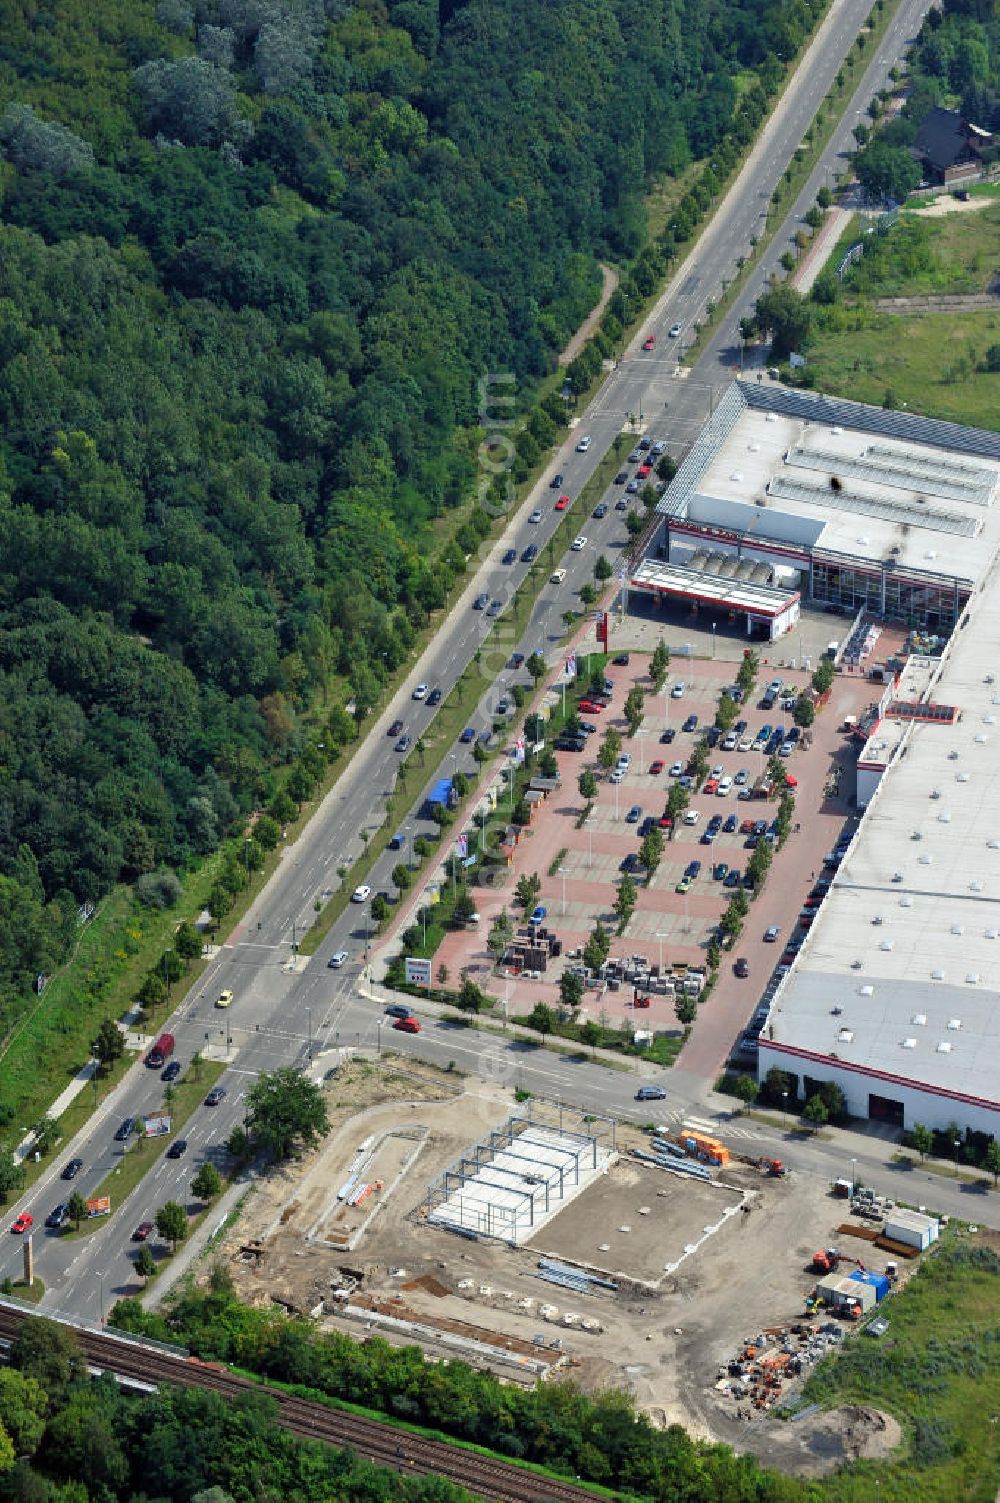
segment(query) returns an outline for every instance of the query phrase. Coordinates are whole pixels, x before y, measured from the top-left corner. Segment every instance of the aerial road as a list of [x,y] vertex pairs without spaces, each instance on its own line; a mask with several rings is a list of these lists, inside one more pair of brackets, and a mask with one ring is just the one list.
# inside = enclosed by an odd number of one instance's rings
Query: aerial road
[[[904,0],[829,146],[776,243],[690,372],[674,356],[749,246],[767,202],[870,9],[870,0],[837,0],[710,226],[650,315],[626,361],[610,376],[516,515],[512,514],[450,614],[294,845],[287,848],[272,878],[166,1025],[177,1038],[177,1058],[186,1064],[195,1052],[227,1061],[221,1102],[197,1108],[184,1132],[189,1148],[179,1160],[145,1147],[152,1168],[122,1206],[84,1239],[44,1232],[44,1217],[75,1188],[89,1194],[131,1150],[113,1137],[121,1120],[158,1107],[162,1094],[156,1074],[138,1064],[5,1219],[26,1211],[34,1216],[36,1270],[48,1286],[43,1305],[95,1319],[130,1279],[130,1233],[169,1198],[191,1204],[190,1183],[202,1159],[222,1159],[224,1141],[243,1117],[245,1092],[259,1073],[341,1044],[378,1047],[388,1025],[359,985],[370,925],[367,904],[350,904],[309,961],[296,954],[296,943],[339,882],[337,868],[353,864],[369,836],[384,824],[386,799],[396,783],[400,762],[432,726],[434,689],[446,695],[482,648],[482,700],[468,723],[478,734],[486,730],[512,674],[498,667],[513,650],[559,659],[563,612],[573,604],[600,551],[615,565],[627,543],[622,487],[612,484],[595,513],[583,515],[577,498],[631,413],[652,439],[662,437],[675,450],[689,446],[738,355],[732,331],[761,291],[769,267],[832,167],[838,170],[858,116],[920,25],[925,0]],[[526,1089],[606,1110],[630,1111],[635,1078],[543,1052],[518,1065]],[[393,1046],[478,1074],[505,1073],[508,1054],[438,1023],[417,1036],[392,1033]],[[532,565],[522,555],[536,546],[545,579],[557,565],[566,579],[543,587],[519,642],[504,627],[503,606]],[[587,542],[550,562],[546,544],[562,517],[556,503],[565,494],[576,511],[575,529]],[[698,1105],[710,1085],[674,1071],[671,1078],[671,1109],[681,1113]],[[433,770],[428,765],[409,814],[396,821],[409,843],[424,828],[419,811]],[[444,770],[475,770],[471,744],[433,749]],[[0,1233],[0,1277],[20,1272],[19,1238]],[[391,887],[389,872],[400,856],[386,851],[367,879],[374,890]],[[805,1168],[833,1172],[828,1148],[795,1149]],[[59,1179],[66,1161],[78,1155],[84,1164],[72,1185]],[[234,1005],[222,1013],[214,1004],[223,988],[234,991]],[[486,649],[494,630],[502,645],[499,659]],[[336,970],[326,963],[343,951],[348,959]],[[411,748],[398,751],[400,734],[410,738]]]

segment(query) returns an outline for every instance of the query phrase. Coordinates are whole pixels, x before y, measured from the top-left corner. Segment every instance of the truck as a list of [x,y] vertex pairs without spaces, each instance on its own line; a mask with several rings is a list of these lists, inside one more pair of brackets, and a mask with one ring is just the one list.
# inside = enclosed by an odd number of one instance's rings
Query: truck
[[425,801],[423,812],[426,816],[432,817],[436,809],[443,808],[447,810],[455,809],[457,802],[457,796],[450,778],[445,777],[438,780],[429,792]]
[[159,1068],[167,1061],[174,1051],[175,1040],[172,1034],[165,1032],[159,1036],[146,1056],[145,1061],[146,1066],[150,1068]]

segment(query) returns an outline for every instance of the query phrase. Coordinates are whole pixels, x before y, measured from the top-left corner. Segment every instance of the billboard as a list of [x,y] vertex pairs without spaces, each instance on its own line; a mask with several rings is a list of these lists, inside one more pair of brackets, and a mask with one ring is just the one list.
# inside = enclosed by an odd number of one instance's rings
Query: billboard
[[429,988],[431,984],[431,959],[405,957],[405,980],[407,984],[421,986]]
[[169,1115],[156,1114],[143,1118],[145,1137],[157,1137],[169,1134],[171,1127],[171,1119]]
[[109,1215],[111,1211],[111,1202],[109,1196],[104,1196],[87,1200],[87,1214],[89,1218]]

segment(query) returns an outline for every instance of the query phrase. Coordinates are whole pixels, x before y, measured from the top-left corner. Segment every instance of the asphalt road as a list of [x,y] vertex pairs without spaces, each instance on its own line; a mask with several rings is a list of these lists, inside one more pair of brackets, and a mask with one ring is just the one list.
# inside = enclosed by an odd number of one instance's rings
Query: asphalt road
[[[197,1050],[229,1059],[222,1105],[196,1111],[185,1130],[190,1149],[179,1161],[167,1161],[151,1142],[143,1150],[154,1166],[131,1196],[87,1238],[65,1240],[43,1230],[44,1216],[74,1188],[89,1193],[121,1160],[112,1134],[123,1117],[155,1109],[162,1099],[156,1075],[137,1063],[102,1109],[9,1215],[26,1208],[36,1217],[35,1268],[48,1287],[43,1306],[97,1319],[128,1280],[131,1230],[169,1198],[191,1204],[190,1183],[202,1159],[214,1157],[243,1113],[243,1097],[257,1073],[284,1063],[305,1063],[310,1053],[340,1044],[377,1045],[381,1037],[408,1052],[474,1073],[512,1080],[528,1090],[609,1111],[632,1112],[635,1076],[533,1049],[501,1047],[437,1021],[413,1038],[378,1027],[381,1012],[359,992],[368,907],[350,906],[309,962],[295,956],[293,946],[338,882],[337,867],[354,863],[369,835],[381,827],[401,759],[386,728],[398,717],[414,741],[429,731],[434,711],[409,697],[418,681],[447,692],[482,648],[483,696],[471,724],[484,729],[512,675],[500,667],[512,650],[541,651],[553,661],[562,635],[562,616],[603,550],[614,563],[626,540],[623,515],[612,507],[622,488],[609,488],[607,517],[579,516],[576,528],[589,539],[584,550],[550,562],[546,544],[559,520],[553,503],[562,490],[575,500],[629,414],[640,415],[650,437],[664,436],[675,451],[686,450],[739,357],[735,331],[829,172],[841,169],[853,126],[920,24],[926,0],[905,0],[831,143],[763,263],[695,366],[680,376],[677,359],[691,330],[761,228],[761,213],[870,7],[870,0],[838,0],[718,213],[637,337],[634,348],[605,385],[538,486],[509,523],[395,700],[375,724],[350,766],[280,865],[241,926],[233,932],[170,1022],[184,1064]],[[537,543],[544,572],[566,567],[566,581],[544,587],[520,642],[471,602],[481,592],[505,601],[528,569],[519,557],[529,542]],[[842,1148],[794,1140],[781,1153],[796,1168],[829,1176],[843,1173]],[[884,1144],[857,1138],[858,1173],[890,1194],[899,1172],[885,1167]],[[916,1170],[936,1205],[989,1220],[986,1205],[970,1212],[967,1192]],[[673,1071],[670,1110],[681,1116],[706,1100],[707,1084]],[[0,1277],[20,1273],[20,1240],[5,1233],[0,1244]],[[423,828],[418,811],[431,778],[429,768],[410,816],[397,822],[411,840]],[[391,887],[389,874],[400,854],[385,853],[368,879],[375,890]],[[85,1169],[70,1187],[58,1175],[71,1155],[83,1157]],[[454,746],[445,767],[474,768],[469,748]],[[213,1003],[224,985],[235,992],[235,1006],[222,1014]],[[341,971],[328,970],[327,957],[345,948],[351,959]],[[585,454],[574,447],[585,432],[593,441]],[[519,552],[516,565],[501,564],[511,546]],[[657,336],[653,352],[640,350],[648,333]],[[666,331],[679,321],[681,337],[672,341]],[[560,490],[549,489],[556,471],[564,475]],[[761,1141],[776,1153],[773,1134]],[[542,521],[527,520],[537,507]]]

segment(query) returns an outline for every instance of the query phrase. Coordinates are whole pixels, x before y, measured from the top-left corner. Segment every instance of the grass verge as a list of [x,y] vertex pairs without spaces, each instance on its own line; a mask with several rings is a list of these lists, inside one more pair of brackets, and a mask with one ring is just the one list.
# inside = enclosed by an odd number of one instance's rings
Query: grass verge
[[[118,1165],[108,1173],[88,1198],[111,1197],[113,1210],[120,1206],[153,1167],[161,1154],[180,1133],[183,1126],[203,1100],[205,1095],[227,1067],[223,1062],[201,1061],[197,1080],[186,1074],[174,1087],[174,1096],[170,1106],[171,1130],[169,1134],[150,1140],[139,1139],[133,1146],[122,1145],[126,1148]],[[82,1222],[78,1231],[70,1227],[64,1228],[62,1236],[69,1239],[83,1238],[103,1222],[103,1217]]]

